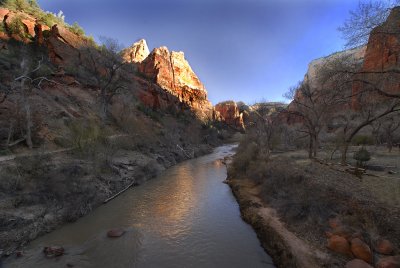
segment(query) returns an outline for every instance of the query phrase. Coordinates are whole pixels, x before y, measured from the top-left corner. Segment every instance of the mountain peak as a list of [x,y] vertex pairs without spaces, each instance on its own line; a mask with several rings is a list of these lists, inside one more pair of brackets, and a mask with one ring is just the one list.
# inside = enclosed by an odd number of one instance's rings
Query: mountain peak
[[135,63],[140,63],[145,59],[146,59],[150,52],[145,39],[140,39],[140,40],[136,42],[130,47],[122,51],[122,57],[126,62]]

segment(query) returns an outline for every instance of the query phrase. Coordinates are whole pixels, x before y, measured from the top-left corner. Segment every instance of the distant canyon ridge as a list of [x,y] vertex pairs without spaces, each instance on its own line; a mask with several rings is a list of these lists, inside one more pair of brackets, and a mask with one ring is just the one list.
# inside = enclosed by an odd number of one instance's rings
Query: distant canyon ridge
[[[186,60],[183,52],[170,51],[167,47],[156,48],[150,51],[145,40],[142,39],[122,51],[121,56],[125,62],[134,66],[137,74],[130,77],[136,88],[137,97],[146,106],[156,110],[170,109],[172,106],[176,111],[190,109],[202,120],[214,120],[223,122],[234,129],[242,131],[246,128],[246,119],[251,111],[251,106],[239,104],[233,101],[226,101],[213,106],[207,97],[207,90]],[[51,61],[59,67],[60,73],[65,76],[64,80],[72,83],[74,79],[68,74],[68,70],[87,64],[91,57],[84,49],[92,45],[90,41],[83,37],[78,35],[62,25],[54,25],[50,27],[39,22],[35,17],[21,12],[0,8],[0,20],[4,22],[5,29],[9,29],[14,18],[21,17],[24,28],[24,33],[19,35],[8,31],[0,33],[0,39],[6,40],[13,39],[25,42],[37,42],[47,48]],[[311,62],[304,79],[309,81],[313,88],[319,87],[316,77],[317,69],[328,61],[343,55],[350,55],[360,62],[362,66],[355,78],[359,77],[375,81],[382,78],[380,72],[399,67],[399,45],[398,34],[394,32],[400,20],[400,9],[395,7],[385,23],[372,31],[368,44],[362,47],[337,53]],[[383,86],[390,93],[400,93],[400,79],[386,79]],[[360,91],[364,85],[353,82],[353,93]],[[353,99],[351,105],[354,109],[357,105],[357,100]],[[2,45],[2,49],[6,49],[6,45]],[[279,103],[279,107],[286,106]]]

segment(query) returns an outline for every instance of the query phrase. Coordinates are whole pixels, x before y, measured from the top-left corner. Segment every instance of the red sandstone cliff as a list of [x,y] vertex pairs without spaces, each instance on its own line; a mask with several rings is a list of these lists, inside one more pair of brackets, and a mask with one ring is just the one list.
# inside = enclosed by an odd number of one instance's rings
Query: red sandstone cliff
[[[132,62],[138,62],[138,71],[145,77],[158,85],[172,95],[178,98],[183,103],[193,108],[193,109],[200,118],[205,119],[212,119],[212,113],[213,109],[211,104],[207,98],[207,92],[205,88],[186,60],[183,52],[178,52],[170,51],[165,47],[161,47],[153,50],[146,58],[141,61],[133,59]],[[142,42],[135,48],[140,51],[147,51],[148,49],[145,42]]]
[[220,118],[220,120],[226,122],[226,124],[232,127],[237,130],[241,131],[245,130],[245,127],[243,117],[243,112],[240,112],[237,103],[233,101],[224,101],[226,102],[217,103],[219,104],[215,105],[215,110]]
[[400,7],[394,7],[386,21],[381,25],[373,29],[370,35],[365,55],[365,59],[362,68],[359,73],[354,77],[353,92],[354,97],[352,103],[353,108],[357,108],[358,104],[358,98],[357,94],[367,89],[370,95],[369,97],[371,101],[378,101],[384,96],[378,93],[376,89],[380,89],[381,93],[400,94],[400,74],[396,71],[400,66]]

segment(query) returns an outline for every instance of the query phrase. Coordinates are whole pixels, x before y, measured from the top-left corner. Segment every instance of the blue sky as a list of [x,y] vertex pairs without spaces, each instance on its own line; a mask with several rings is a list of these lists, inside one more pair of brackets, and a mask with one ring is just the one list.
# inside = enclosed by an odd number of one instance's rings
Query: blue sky
[[53,12],[63,11],[66,16],[66,21],[71,24],[76,21],[84,28],[86,33],[95,37],[104,36],[115,38],[127,47],[140,38],[146,39],[150,49],[165,45],[171,50],[184,51],[186,58],[207,89],[212,104],[229,99],[251,103],[258,100],[279,101],[285,100],[282,96],[289,88],[303,78],[309,62],[314,59],[342,50],[344,43],[336,29],[348,17],[349,11],[357,6],[358,0],[129,0],[83,0],[38,0],[40,6],[45,10]]

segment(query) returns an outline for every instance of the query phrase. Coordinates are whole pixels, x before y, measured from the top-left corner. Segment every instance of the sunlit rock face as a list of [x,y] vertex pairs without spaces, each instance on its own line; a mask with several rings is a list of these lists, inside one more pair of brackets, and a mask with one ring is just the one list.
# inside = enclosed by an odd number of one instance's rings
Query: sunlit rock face
[[[21,12],[14,11],[4,8],[0,8],[0,19],[4,24],[6,32],[0,32],[0,39],[6,40],[11,38],[15,40],[21,41],[27,43],[31,41],[29,37],[36,38],[39,30],[41,35],[42,30],[49,30],[49,27],[38,22],[37,19],[28,14]],[[10,31],[10,26],[16,18],[20,19],[23,25],[23,30],[20,34],[12,33]]]
[[222,102],[217,104],[215,107],[216,112],[218,113],[221,118],[220,120],[225,122],[228,125],[238,130],[244,130],[245,128],[243,118],[243,113],[240,113],[239,109],[235,101],[227,101],[226,102]]
[[150,53],[146,42],[143,38],[130,47],[123,50],[121,54],[122,57],[125,62],[132,63],[140,63],[145,59],[147,58]]
[[138,66],[139,73],[152,81],[171,94],[179,98],[180,101],[192,107],[194,111],[201,119],[212,118],[212,106],[207,97],[207,92],[205,88],[186,60],[183,52],[170,52],[167,47],[161,47],[153,50],[146,59],[143,60]]
[[48,49],[50,60],[51,58],[52,62],[60,66],[67,67],[76,68],[81,65],[85,65],[91,60],[90,55],[86,50],[93,45],[86,39],[74,33],[62,26],[54,25],[50,30],[47,38],[45,38],[45,44]]
[[366,46],[362,46],[352,49],[350,49],[332,54],[326,57],[319,58],[314,60],[309,63],[307,72],[304,77],[304,81],[308,83],[312,90],[317,90],[322,87],[321,83],[323,83],[319,77],[319,71],[323,68],[328,64],[332,64],[336,60],[342,59],[346,59],[351,61],[360,65],[363,63],[366,51]]
[[[370,35],[366,50],[364,63],[360,73],[355,76],[355,81],[353,85],[353,96],[357,96],[359,92],[370,89],[372,89],[371,85],[375,86],[388,93],[393,94],[400,94],[400,75],[396,72],[391,72],[391,70],[398,69],[400,65],[399,56],[400,58],[400,7],[396,7],[391,12],[385,23],[373,29]],[[371,101],[377,101],[383,97],[371,91]],[[353,97],[353,108],[359,108],[359,105],[357,97]],[[361,81],[366,81],[367,83],[359,82]]]

